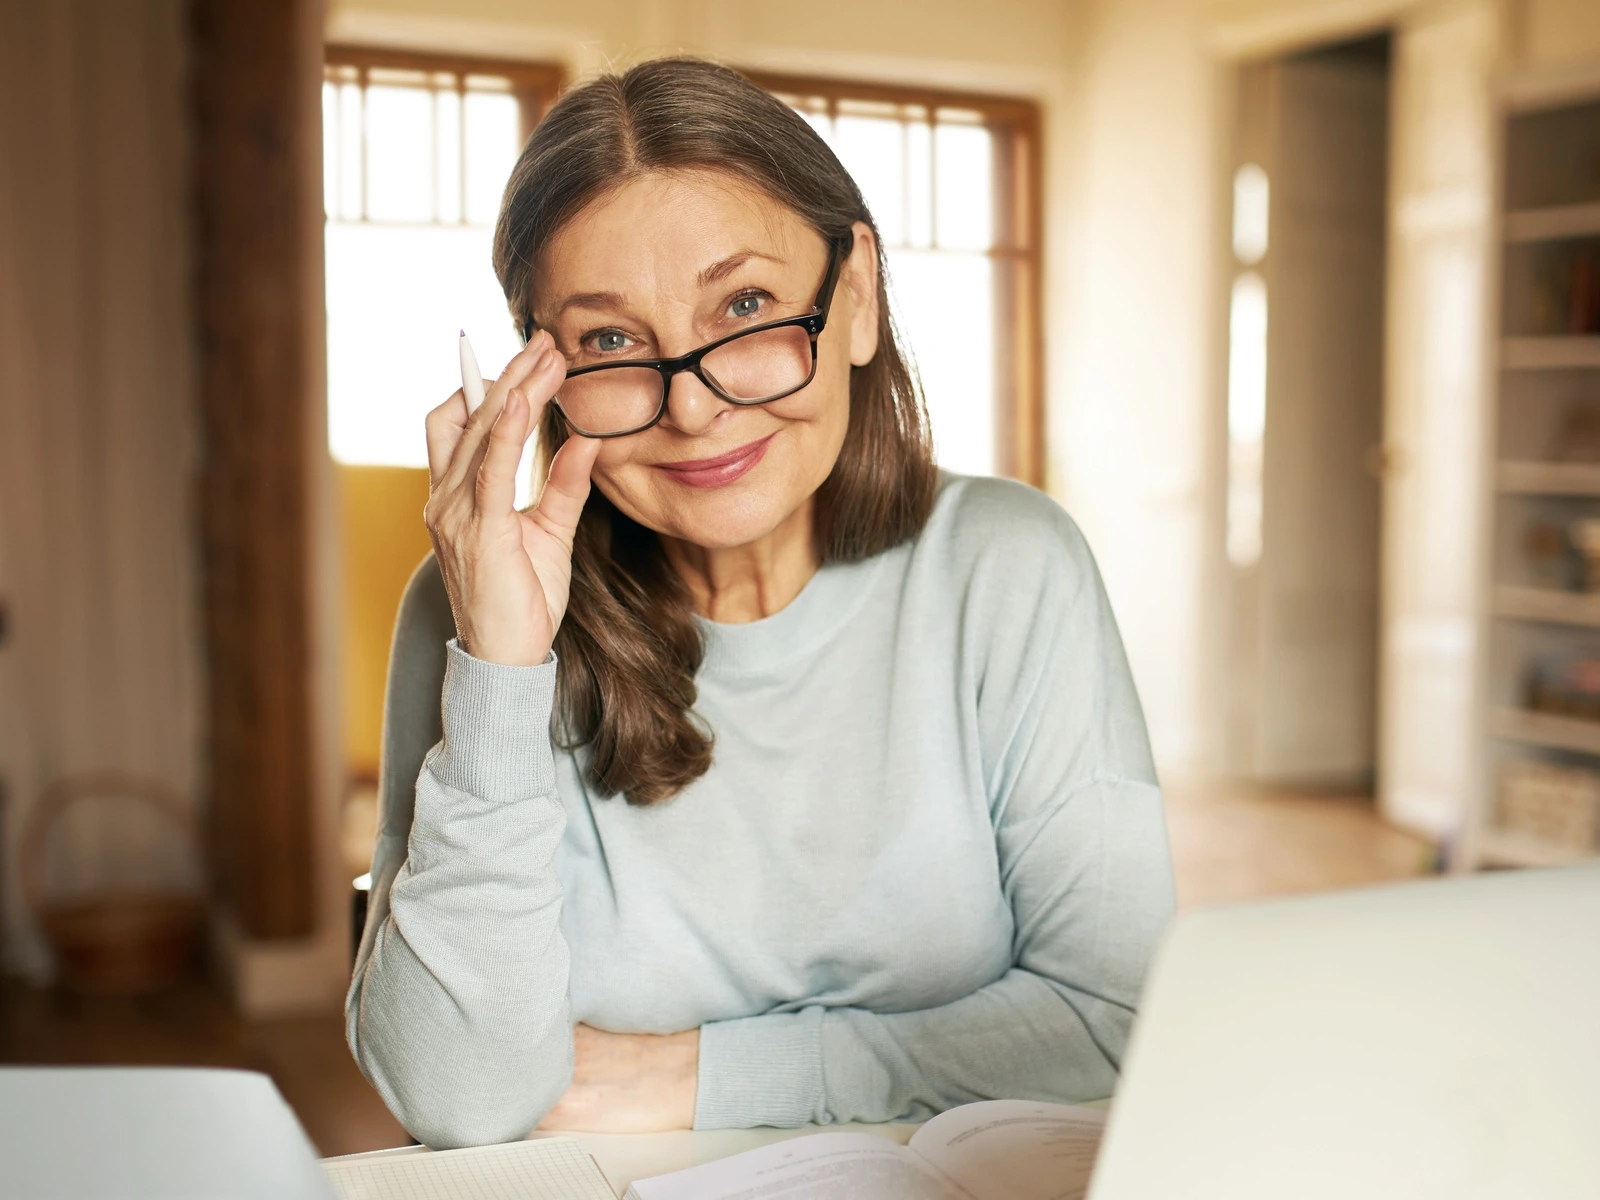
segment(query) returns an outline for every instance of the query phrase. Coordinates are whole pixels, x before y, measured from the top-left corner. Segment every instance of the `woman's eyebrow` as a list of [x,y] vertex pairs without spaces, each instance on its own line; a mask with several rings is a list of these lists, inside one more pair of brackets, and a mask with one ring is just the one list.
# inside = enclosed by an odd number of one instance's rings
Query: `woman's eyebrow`
[[751,249],[739,251],[708,266],[701,270],[697,277],[697,286],[702,288],[725,278],[747,262],[756,258],[781,265],[785,260]]
[[594,310],[618,310],[626,307],[626,298],[619,292],[589,292],[574,294],[565,298],[557,308],[552,317],[552,321],[558,318],[570,309],[583,308]]

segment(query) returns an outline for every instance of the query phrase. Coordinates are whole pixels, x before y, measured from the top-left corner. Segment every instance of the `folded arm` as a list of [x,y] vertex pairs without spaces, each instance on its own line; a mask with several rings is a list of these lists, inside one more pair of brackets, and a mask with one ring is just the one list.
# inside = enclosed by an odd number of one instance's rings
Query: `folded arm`
[[[367,924],[346,1006],[348,1039],[362,1070],[409,1133],[439,1148],[510,1140],[524,1135],[557,1102],[571,1080],[573,1039],[568,1007],[568,951],[559,931],[561,893],[553,862],[564,828],[564,812],[556,795],[549,725],[555,666],[507,667],[476,660],[443,640],[426,610],[443,602],[430,562],[417,574],[402,609],[392,662],[384,765],[382,826],[375,855]],[[418,768],[412,747],[427,746],[430,724],[442,733]],[[426,711],[439,695],[443,673],[442,718]]]

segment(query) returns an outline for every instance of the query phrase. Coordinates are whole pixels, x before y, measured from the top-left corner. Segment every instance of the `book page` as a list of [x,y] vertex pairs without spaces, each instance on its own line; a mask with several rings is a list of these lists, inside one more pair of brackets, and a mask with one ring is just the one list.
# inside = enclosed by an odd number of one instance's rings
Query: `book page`
[[490,1146],[351,1161],[327,1160],[322,1163],[340,1200],[615,1200],[615,1194],[592,1159],[574,1141],[564,1138],[544,1138]]
[[1108,1114],[1102,1110],[1027,1101],[999,1100],[968,1104],[935,1116],[913,1135],[908,1146],[979,1200],[1080,1200],[1085,1194]]
[[830,1133],[795,1138],[690,1169],[635,1182],[627,1193],[627,1200],[879,1200],[972,1200],[916,1156],[893,1142],[867,1133]]

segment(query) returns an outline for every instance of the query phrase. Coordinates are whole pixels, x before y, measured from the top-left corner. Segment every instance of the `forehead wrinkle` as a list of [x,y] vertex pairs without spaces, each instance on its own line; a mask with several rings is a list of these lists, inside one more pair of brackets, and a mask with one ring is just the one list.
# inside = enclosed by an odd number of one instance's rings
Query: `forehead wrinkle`
[[553,315],[552,320],[557,319],[570,309],[581,308],[599,311],[627,309],[627,299],[622,293],[611,291],[577,293],[564,299]]
[[702,269],[697,276],[696,285],[702,289],[726,278],[751,260],[761,260],[782,266],[788,264],[783,259],[751,249],[745,249],[728,256]]
[[[686,273],[674,279],[662,278],[663,263],[652,253],[647,278],[636,278],[624,291],[613,288],[587,289],[562,299],[559,306],[541,326],[552,325],[571,309],[624,313],[653,323],[662,316],[661,303],[696,308],[698,292],[721,280],[752,260],[761,260],[782,268],[793,267],[800,248],[796,236],[814,232],[791,210],[745,180],[718,170],[660,171],[656,183],[691,183],[704,194],[712,191],[742,215],[731,223],[745,226],[743,247],[691,275]],[[715,241],[718,221],[703,210],[701,200],[674,187],[657,209],[657,215],[671,214],[685,231],[699,226],[701,235]],[[588,212],[619,232],[634,225],[631,219],[618,220],[613,206],[620,196],[648,180],[635,180],[602,198]],[[547,247],[533,278],[548,282],[551,247]],[[557,235],[556,242],[566,242],[577,231],[570,227]],[[635,297],[635,285],[645,290]],[[634,311],[640,301],[646,308]]]

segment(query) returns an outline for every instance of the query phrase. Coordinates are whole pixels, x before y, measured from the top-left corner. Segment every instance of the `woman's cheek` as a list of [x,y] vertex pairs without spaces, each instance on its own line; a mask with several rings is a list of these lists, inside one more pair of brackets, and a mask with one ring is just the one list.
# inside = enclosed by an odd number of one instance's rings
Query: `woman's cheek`
[[629,437],[602,439],[595,469],[600,470],[614,469],[628,463],[633,455],[638,434]]

